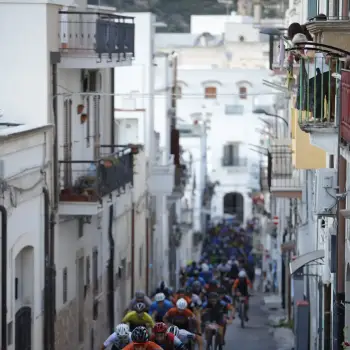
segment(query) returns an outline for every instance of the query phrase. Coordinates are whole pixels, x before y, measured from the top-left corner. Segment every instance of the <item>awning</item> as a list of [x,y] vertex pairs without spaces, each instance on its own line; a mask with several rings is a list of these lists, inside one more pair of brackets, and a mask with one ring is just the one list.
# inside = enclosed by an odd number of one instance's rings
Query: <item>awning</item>
[[295,273],[298,270],[308,264],[319,259],[323,259],[325,255],[323,248],[322,250],[313,251],[302,255],[297,257],[294,261],[290,262],[289,266],[291,275]]

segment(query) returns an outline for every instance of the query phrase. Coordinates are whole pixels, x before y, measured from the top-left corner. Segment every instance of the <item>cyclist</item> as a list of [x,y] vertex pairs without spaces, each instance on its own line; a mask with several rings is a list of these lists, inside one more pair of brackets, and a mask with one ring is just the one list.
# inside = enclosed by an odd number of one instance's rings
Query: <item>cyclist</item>
[[249,321],[248,313],[249,307],[249,289],[252,289],[253,287],[250,281],[247,277],[245,270],[241,270],[238,275],[238,277],[235,281],[232,288],[234,297],[235,296],[242,296],[246,297],[247,302],[245,303],[246,307],[245,311],[246,321]]
[[171,301],[171,300],[173,293],[172,289],[168,287],[165,281],[161,281],[159,285],[156,290],[155,295],[159,293],[164,293],[164,294],[166,298],[167,299]]
[[[231,317],[227,321],[225,315],[231,310],[230,305],[220,300],[218,293],[214,292],[208,293],[208,301],[203,303],[202,312],[202,324],[214,323],[219,326],[219,334],[221,339],[222,345],[224,345],[225,325],[227,323],[232,323],[233,318],[231,313]],[[206,326],[205,331],[207,337],[212,334],[208,332],[208,328]]]
[[131,311],[126,314],[122,320],[122,323],[126,323],[130,325],[130,329],[132,330],[136,328],[138,326],[143,326],[151,328],[154,324],[154,322],[152,318],[146,311],[146,305],[143,303],[137,303],[134,308],[134,311]]
[[193,272],[192,277],[189,278],[186,284],[186,288],[188,286],[192,286],[192,285],[195,281],[199,281],[203,287],[204,287],[206,283],[205,284],[205,280],[201,277],[200,278],[199,273],[197,270]]
[[185,347],[181,340],[173,334],[171,333],[167,333],[167,326],[164,322],[159,322],[154,325],[154,326],[152,330],[151,341],[152,341],[159,345],[162,349],[167,350],[172,350],[176,349],[179,350],[183,350]]
[[178,337],[187,348],[188,350],[190,347],[190,342],[192,341],[198,344],[198,350],[202,350],[203,348],[203,341],[202,336],[189,332],[188,331],[184,329],[180,329],[176,326],[170,326],[168,329],[168,333],[171,333]]
[[175,295],[173,299],[175,304],[179,299],[185,299],[188,305],[191,305],[192,300],[191,299],[186,293],[186,288],[179,288]]
[[132,311],[137,303],[143,303],[145,304],[147,309],[151,306],[152,302],[150,298],[142,291],[137,291],[135,294],[134,298],[130,301],[128,308],[125,312],[124,314],[125,314],[129,311]]
[[205,263],[204,262],[201,266],[201,270],[202,270],[199,275],[200,277],[204,279],[207,284],[213,278],[213,274],[210,270],[209,266]]
[[194,281],[191,287],[192,289],[192,293],[197,295],[200,296],[203,290],[203,286],[202,285],[199,281],[195,281],[195,283]]
[[188,304],[186,300],[182,298],[176,302],[176,307],[170,309],[165,315],[163,319],[164,323],[169,323],[185,329],[188,330],[191,328],[193,322],[197,324],[197,329],[199,333],[200,329],[198,328],[198,324],[199,323],[195,322],[195,315],[187,308]]
[[111,346],[111,350],[120,350],[122,349],[131,342],[131,333],[129,329],[129,325],[121,323],[115,328],[115,332],[110,335],[106,340],[101,347],[101,350],[104,350]]
[[205,287],[205,292],[208,293],[217,292],[219,287],[220,286],[219,281],[218,281],[214,279],[210,281]]
[[132,342],[127,345],[124,349],[125,350],[163,350],[160,346],[153,342],[149,340],[149,335],[148,331],[145,327],[139,326],[132,331],[131,336]]
[[173,307],[173,303],[166,299],[164,293],[157,293],[155,296],[155,300],[152,304],[149,310],[149,313],[152,317],[155,322],[162,322],[163,318],[167,311],[171,309]]

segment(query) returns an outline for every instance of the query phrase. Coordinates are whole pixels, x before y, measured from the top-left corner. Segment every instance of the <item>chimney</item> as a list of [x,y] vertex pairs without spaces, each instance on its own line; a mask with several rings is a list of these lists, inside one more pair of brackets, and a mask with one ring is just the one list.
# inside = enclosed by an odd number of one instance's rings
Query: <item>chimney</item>
[[58,37],[60,25],[59,14],[60,4],[48,3],[44,0],[14,0],[8,1],[0,0],[0,20],[2,32],[0,36],[1,57],[0,74],[1,78],[0,95],[0,104],[8,121],[36,125],[46,124],[51,118],[51,66],[50,61],[51,51],[59,52]]

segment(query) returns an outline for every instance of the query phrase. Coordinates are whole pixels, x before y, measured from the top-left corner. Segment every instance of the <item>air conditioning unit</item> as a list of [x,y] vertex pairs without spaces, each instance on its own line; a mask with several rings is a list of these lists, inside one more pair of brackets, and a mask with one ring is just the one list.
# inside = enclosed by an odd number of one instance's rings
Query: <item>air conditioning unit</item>
[[320,169],[316,170],[314,182],[314,213],[319,216],[331,216],[335,215],[336,211],[337,203],[336,195],[337,179],[337,174],[336,169],[330,168]]

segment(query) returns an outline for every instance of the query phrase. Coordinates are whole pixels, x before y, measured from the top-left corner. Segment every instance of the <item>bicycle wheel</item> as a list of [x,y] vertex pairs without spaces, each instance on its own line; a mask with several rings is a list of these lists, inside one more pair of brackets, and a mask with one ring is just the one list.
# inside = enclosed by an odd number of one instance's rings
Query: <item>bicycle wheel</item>
[[215,340],[214,345],[215,343],[214,347],[215,345],[214,349],[217,350],[222,350],[222,342],[220,341],[220,337],[218,331],[215,334]]
[[241,324],[241,328],[244,328],[245,326],[245,306],[243,302],[241,302],[240,307],[240,316]]

